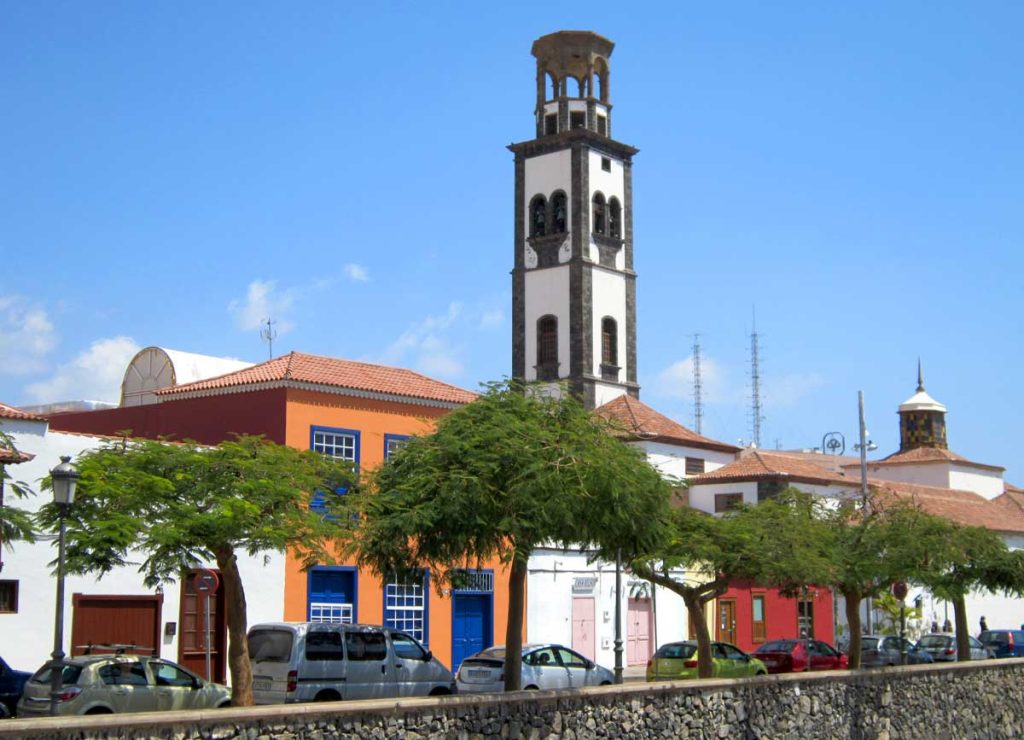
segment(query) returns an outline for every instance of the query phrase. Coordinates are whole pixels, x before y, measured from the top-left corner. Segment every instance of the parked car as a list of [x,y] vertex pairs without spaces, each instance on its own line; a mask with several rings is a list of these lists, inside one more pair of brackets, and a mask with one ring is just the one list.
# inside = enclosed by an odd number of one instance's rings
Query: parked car
[[[927,652],[936,662],[957,660],[957,652],[956,635],[949,633],[933,633],[922,636],[917,643],[918,649]],[[970,650],[970,660],[994,658],[995,654],[972,636],[969,636]]]
[[16,712],[17,704],[22,694],[24,685],[32,673],[13,669],[0,656],[0,719],[13,716]]
[[[226,686],[206,681],[179,665],[165,659],[123,653],[75,657],[63,661],[62,687],[57,710],[60,715],[106,714],[111,713],[216,708],[230,706],[231,690]],[[50,712],[52,667],[47,663],[27,680],[18,708],[19,717],[47,716]]]
[[808,651],[810,655],[810,671],[844,669],[849,665],[847,657],[823,641],[793,638],[793,639],[772,640],[761,645],[754,651],[754,656],[763,662],[769,673],[799,672],[808,670]]
[[[523,645],[522,651],[521,688],[526,690],[574,688],[613,684],[614,673],[572,650],[559,644],[544,643]],[[459,693],[500,692],[504,690],[504,676],[506,651],[504,646],[494,646],[463,659],[456,676],[456,685]]]
[[277,622],[254,625],[248,633],[248,646],[253,675],[253,696],[256,704],[265,704],[450,694],[454,687],[453,674],[414,638],[402,632],[379,626],[350,624]]
[[861,667],[873,667],[894,666],[902,664],[902,648],[906,648],[907,664],[932,663],[933,659],[932,655],[905,638],[891,635],[864,635],[861,639]]
[[[698,677],[697,641],[681,641],[664,644],[653,654],[647,665],[646,676],[648,681],[663,680],[694,679]],[[711,647],[714,677],[739,677],[759,675],[767,675],[768,671],[766,665],[756,657],[749,655],[733,645],[722,642],[712,642]]]
[[1004,629],[1006,630],[985,630],[979,636],[978,640],[999,658],[1024,656],[1024,630]]

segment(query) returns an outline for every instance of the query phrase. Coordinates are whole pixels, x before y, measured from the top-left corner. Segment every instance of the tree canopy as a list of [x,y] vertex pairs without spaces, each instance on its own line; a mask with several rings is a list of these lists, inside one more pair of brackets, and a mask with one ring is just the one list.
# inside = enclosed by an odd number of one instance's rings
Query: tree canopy
[[11,550],[15,542],[23,541],[29,543],[34,542],[36,531],[33,516],[30,512],[22,508],[10,505],[6,494],[12,494],[15,499],[23,500],[34,494],[27,484],[14,479],[7,471],[8,461],[18,461],[20,456],[13,438],[0,429],[0,542],[6,549]]
[[590,549],[606,560],[650,548],[667,516],[670,489],[641,453],[617,438],[608,423],[585,410],[578,400],[564,392],[554,395],[515,381],[490,384],[480,398],[440,419],[434,433],[412,438],[372,476],[371,484],[357,502],[362,518],[350,546],[359,563],[384,577],[412,578],[427,567],[437,588],[456,582],[464,570],[495,558],[509,566],[509,610],[506,635],[505,689],[519,687],[527,559],[537,547],[550,542]]
[[[253,436],[242,436],[210,448],[196,444],[123,439],[84,454],[75,463],[81,473],[75,503],[68,512],[66,563],[68,572],[105,574],[117,568],[136,565],[148,587],[180,579],[195,568],[214,561],[220,571],[225,592],[233,705],[252,704],[251,669],[246,648],[246,599],[237,561],[238,556],[288,550],[307,566],[332,559],[329,547],[338,530],[338,519],[310,509],[309,502],[313,491],[334,490],[353,481],[351,465],[308,451],[300,451]],[[40,510],[40,520],[51,530],[58,526],[58,511],[52,503]],[[339,497],[329,496],[327,506]]]
[[711,639],[705,616],[705,605],[724,594],[734,580],[752,580],[762,585],[777,587],[783,594],[798,595],[806,586],[827,584],[831,577],[831,565],[825,545],[826,539],[821,525],[820,500],[788,488],[777,497],[755,506],[739,506],[719,517],[688,507],[673,510],[663,539],[634,559],[630,566],[634,573],[681,596],[698,642],[698,675],[704,679],[712,675]]

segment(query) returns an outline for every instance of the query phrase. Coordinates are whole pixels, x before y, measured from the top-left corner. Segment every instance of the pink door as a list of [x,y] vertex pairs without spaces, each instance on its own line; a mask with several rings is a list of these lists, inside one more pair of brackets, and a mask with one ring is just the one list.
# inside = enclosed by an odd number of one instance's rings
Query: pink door
[[645,664],[650,657],[653,651],[651,644],[652,624],[653,617],[650,599],[636,599],[630,598],[628,602],[627,619],[627,644],[626,659],[628,665]]
[[589,659],[594,660],[596,655],[595,626],[595,599],[591,597],[573,597],[572,608],[572,648]]

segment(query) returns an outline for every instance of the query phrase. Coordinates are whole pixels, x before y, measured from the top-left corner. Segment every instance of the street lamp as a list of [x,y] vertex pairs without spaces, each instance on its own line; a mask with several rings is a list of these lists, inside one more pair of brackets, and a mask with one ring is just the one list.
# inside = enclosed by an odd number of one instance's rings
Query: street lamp
[[51,664],[50,714],[56,717],[62,688],[63,663],[65,655],[63,651],[65,552],[65,521],[68,511],[73,503],[79,472],[70,462],[70,456],[61,456],[61,463],[50,471],[54,502],[58,509],[59,518],[58,559],[54,647]]
[[[860,458],[860,474],[862,513],[865,519],[869,516],[869,498],[867,474],[866,453],[878,449],[877,445],[869,440],[865,422],[863,391],[858,391],[859,423],[859,441],[853,448],[859,450]],[[870,634],[872,629],[872,602],[869,596],[867,600],[866,623],[867,633]]]
[[614,682],[620,685],[623,681],[623,647],[621,617],[621,548],[617,548],[616,552],[615,575],[615,607],[614,650]]

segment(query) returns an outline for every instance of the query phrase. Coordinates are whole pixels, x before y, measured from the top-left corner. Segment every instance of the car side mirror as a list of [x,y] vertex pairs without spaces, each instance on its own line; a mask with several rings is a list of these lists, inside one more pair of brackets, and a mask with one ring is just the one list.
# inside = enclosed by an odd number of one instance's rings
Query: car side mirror
[[428,650],[424,653],[423,660],[425,662],[430,662],[433,658],[432,652]]

